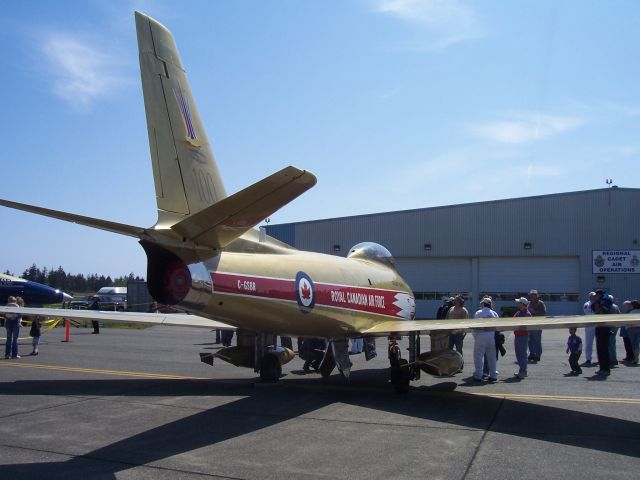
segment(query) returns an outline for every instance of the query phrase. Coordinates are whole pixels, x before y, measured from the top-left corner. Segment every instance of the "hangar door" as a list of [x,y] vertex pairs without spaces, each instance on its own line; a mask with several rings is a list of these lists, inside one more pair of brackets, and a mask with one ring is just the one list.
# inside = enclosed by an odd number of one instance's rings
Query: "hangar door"
[[416,318],[435,318],[435,313],[442,302],[442,297],[458,293],[466,293],[471,292],[472,278],[471,258],[443,257],[445,258],[396,258],[395,261],[398,271],[407,282],[412,289],[416,298]]
[[541,298],[547,305],[549,315],[572,314],[580,314],[579,269],[579,257],[529,257],[523,258],[515,257],[509,258],[480,258],[478,262],[479,294],[490,294],[498,300],[513,304],[513,299],[519,294],[525,294],[532,289],[538,290]]

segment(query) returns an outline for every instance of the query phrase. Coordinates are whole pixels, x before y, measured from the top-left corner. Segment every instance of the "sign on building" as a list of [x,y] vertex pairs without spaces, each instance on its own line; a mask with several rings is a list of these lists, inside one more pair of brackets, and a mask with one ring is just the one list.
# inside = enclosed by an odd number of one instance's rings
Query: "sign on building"
[[593,261],[592,265],[594,274],[636,274],[640,273],[640,250],[607,250],[603,251],[593,251]]

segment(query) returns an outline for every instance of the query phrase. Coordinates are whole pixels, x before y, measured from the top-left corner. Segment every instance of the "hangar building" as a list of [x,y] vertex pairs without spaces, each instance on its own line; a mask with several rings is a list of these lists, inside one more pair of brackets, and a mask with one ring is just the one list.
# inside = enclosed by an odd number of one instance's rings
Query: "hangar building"
[[514,299],[536,289],[546,304],[549,315],[580,314],[589,292],[601,287],[611,293],[620,306],[625,299],[640,298],[640,188],[612,188],[446,206],[265,226],[268,234],[299,249],[345,256],[353,245],[367,240],[382,244],[393,254],[399,272],[413,289],[416,299],[416,318],[433,318],[444,297],[457,293],[466,294],[468,310],[474,311],[480,298],[487,293],[495,299],[497,312],[503,306],[514,306]]

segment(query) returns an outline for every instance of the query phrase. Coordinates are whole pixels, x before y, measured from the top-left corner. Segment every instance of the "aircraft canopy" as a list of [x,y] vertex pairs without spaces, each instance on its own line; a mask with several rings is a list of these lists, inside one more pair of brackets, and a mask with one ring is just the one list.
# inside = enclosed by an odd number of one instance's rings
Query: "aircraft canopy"
[[395,267],[394,259],[389,250],[384,247],[383,246],[373,242],[362,242],[352,247],[349,252],[346,258],[359,259],[366,259],[376,261]]

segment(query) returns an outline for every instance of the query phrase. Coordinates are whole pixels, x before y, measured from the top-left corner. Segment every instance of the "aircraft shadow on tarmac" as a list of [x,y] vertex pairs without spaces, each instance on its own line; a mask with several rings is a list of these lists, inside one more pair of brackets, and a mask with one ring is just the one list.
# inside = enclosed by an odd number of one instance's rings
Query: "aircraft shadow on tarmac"
[[[444,423],[447,427],[482,430],[633,457],[640,457],[638,445],[640,425],[636,422],[546,405],[538,405],[510,399],[486,397],[453,391],[457,384],[450,382],[413,388],[409,395],[399,396],[380,387],[374,396],[369,389],[344,385],[326,390],[326,384],[316,378],[314,382],[286,382],[282,388],[253,388],[250,380],[180,380],[146,379],[25,381],[0,383],[0,389],[8,395],[114,396],[158,397],[239,396],[243,398],[203,411],[126,438],[67,461],[8,465],[0,466],[0,478],[71,478],[75,475],[97,474],[111,479],[118,472],[208,446],[267,428],[323,408],[335,402],[384,412],[422,421]],[[432,428],[444,428],[435,424]]]

